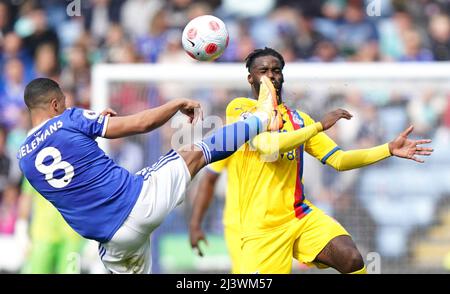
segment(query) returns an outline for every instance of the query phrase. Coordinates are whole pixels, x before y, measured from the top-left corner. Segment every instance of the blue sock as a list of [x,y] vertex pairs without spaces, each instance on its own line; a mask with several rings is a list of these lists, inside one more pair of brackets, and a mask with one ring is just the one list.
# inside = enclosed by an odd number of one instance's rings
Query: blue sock
[[202,149],[207,164],[227,158],[240,148],[245,143],[263,131],[263,126],[261,121],[257,116],[253,115],[246,119],[226,126],[216,131],[211,135],[205,138],[201,141],[194,144]]

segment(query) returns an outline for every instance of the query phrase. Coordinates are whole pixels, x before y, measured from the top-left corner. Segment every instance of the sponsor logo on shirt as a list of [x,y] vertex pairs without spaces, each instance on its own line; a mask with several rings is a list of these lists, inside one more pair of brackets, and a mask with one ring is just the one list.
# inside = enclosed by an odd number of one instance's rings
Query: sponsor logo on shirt
[[297,124],[301,126],[299,127],[304,127],[304,123],[299,114],[297,111],[294,111],[293,114],[293,121]]

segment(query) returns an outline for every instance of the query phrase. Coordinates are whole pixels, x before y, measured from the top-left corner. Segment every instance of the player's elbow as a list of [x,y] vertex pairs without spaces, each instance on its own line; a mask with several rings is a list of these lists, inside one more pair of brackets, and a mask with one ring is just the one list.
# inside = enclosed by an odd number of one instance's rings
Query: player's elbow
[[330,166],[337,171],[340,172],[348,170],[341,162],[334,160],[328,160],[327,159],[326,164]]
[[338,166],[333,166],[336,171],[342,172],[348,170],[345,166],[341,165],[336,165]]

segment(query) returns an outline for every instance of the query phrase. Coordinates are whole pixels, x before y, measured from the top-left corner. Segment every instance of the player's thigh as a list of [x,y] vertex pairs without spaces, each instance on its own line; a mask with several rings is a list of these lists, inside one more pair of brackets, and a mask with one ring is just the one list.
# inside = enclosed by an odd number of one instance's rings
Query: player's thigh
[[242,241],[241,262],[241,273],[246,274],[252,273],[269,274],[286,274],[291,272],[292,266],[292,249],[294,238],[287,229],[282,229],[244,238]]
[[151,167],[144,169],[140,173],[144,178],[143,186],[134,207],[129,216],[138,231],[142,233],[151,233],[177,205],[183,202],[185,197],[186,189],[190,181],[190,175],[186,165],[182,157],[172,149],[168,154],[160,158],[160,160]]
[[240,272],[241,247],[241,238],[239,229],[237,228],[239,225],[235,226],[227,225],[224,228],[224,235],[227,247],[228,252],[231,260],[231,273],[236,274]]
[[318,208],[313,206],[313,210],[306,216],[301,229],[298,233],[297,239],[295,240],[293,253],[295,258],[301,262],[310,265],[315,265],[321,267],[325,267],[327,266],[313,263],[317,256],[331,240],[338,236],[345,235],[349,235],[345,228],[334,219],[326,214]]
[[99,244],[99,254],[100,258],[107,270],[113,273],[151,273],[151,262],[150,237],[148,234],[144,234],[137,232],[134,228],[130,226],[130,221],[128,218],[125,222],[114,235],[112,239],[108,242]]

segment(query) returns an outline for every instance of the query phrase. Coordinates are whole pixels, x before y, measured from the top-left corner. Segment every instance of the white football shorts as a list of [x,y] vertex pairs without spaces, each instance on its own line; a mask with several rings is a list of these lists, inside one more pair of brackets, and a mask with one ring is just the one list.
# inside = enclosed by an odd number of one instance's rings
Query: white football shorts
[[151,167],[145,168],[137,173],[144,177],[143,187],[134,207],[128,217],[109,242],[99,244],[99,254],[103,263],[108,270],[113,273],[131,273],[142,274],[151,273],[152,260],[151,256],[150,235],[154,229],[158,227],[169,213],[178,205],[182,203],[185,197],[186,189],[191,179],[190,173],[184,160],[177,152],[172,150],[163,156]]

